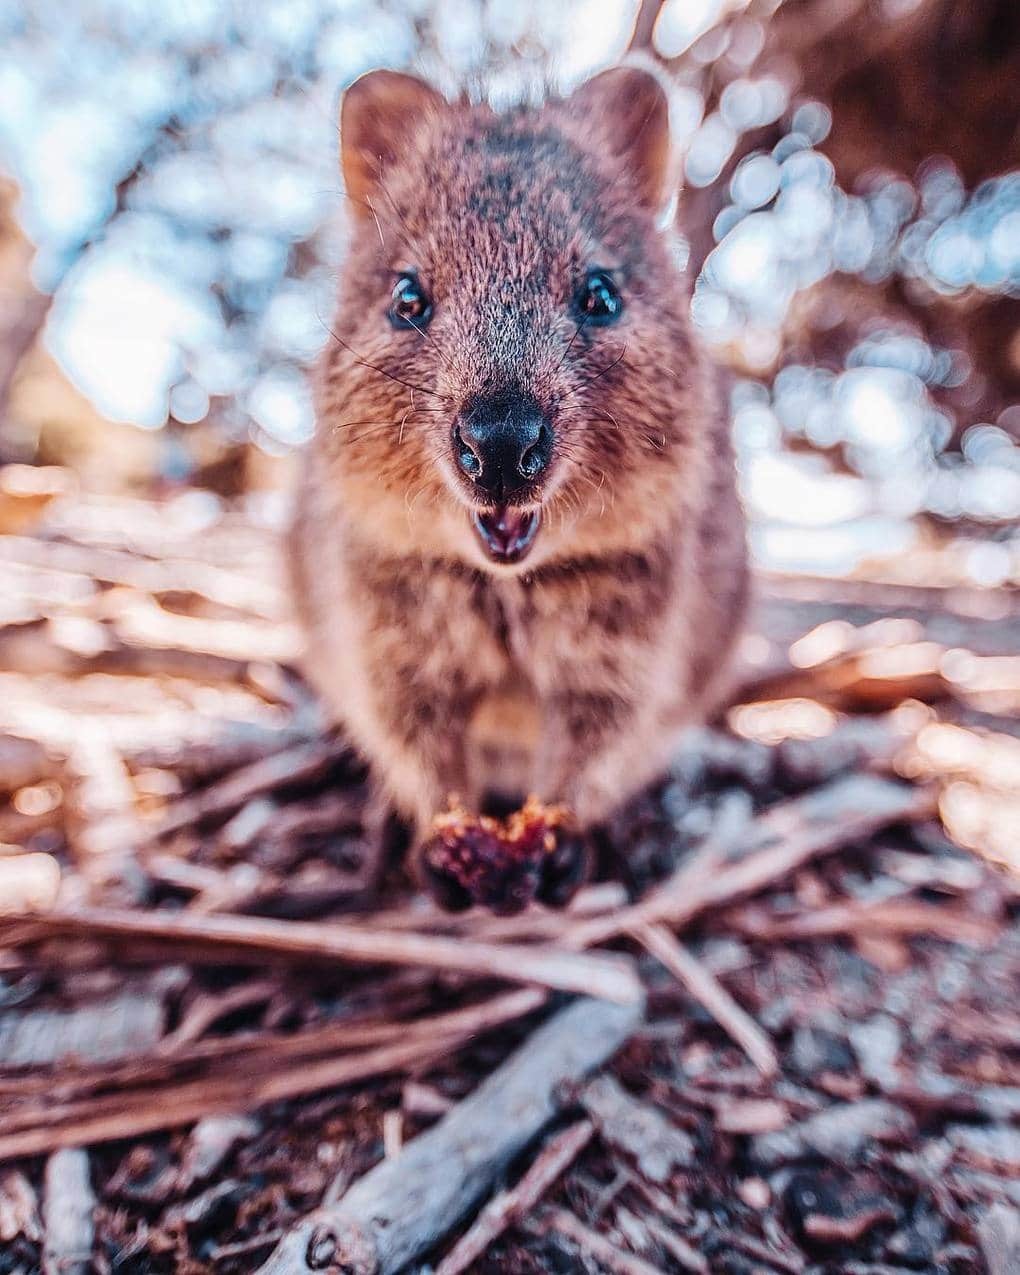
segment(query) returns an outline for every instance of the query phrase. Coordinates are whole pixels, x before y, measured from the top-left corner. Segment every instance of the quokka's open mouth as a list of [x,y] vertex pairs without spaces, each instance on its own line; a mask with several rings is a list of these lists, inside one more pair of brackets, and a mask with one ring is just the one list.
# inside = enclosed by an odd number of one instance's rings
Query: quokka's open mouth
[[472,524],[487,555],[494,563],[513,564],[522,561],[530,551],[539,530],[541,515],[539,510],[526,510],[510,506],[498,506],[490,510],[473,512]]

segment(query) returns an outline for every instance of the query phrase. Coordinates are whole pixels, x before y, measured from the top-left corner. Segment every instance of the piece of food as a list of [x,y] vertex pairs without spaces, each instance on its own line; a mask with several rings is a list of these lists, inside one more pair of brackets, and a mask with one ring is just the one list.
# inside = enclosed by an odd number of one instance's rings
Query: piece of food
[[449,809],[435,818],[431,836],[421,850],[422,875],[438,903],[450,910],[461,910],[476,904],[503,914],[516,913],[535,900],[557,907],[566,903],[587,876],[588,856],[586,840],[575,832],[565,807],[545,805],[533,797],[504,819],[470,813],[452,796]]

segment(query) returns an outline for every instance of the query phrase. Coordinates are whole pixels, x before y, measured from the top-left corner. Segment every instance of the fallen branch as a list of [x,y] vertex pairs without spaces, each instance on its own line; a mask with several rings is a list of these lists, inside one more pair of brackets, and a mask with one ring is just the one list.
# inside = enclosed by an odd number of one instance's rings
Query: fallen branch
[[164,1013],[162,992],[158,982],[147,986],[125,988],[103,999],[85,1001],[67,1008],[35,1008],[7,1010],[0,1017],[0,1068],[33,1068],[74,1060],[79,1064],[115,1062],[125,1058],[142,1055],[154,1047],[164,1028]]
[[0,625],[0,670],[32,676],[82,677],[92,674],[144,677],[175,677],[212,685],[239,684],[261,694],[264,690],[252,673],[255,661],[193,647],[134,645],[121,637],[113,625],[89,621],[90,649],[80,649],[62,640],[54,623],[43,616],[23,622]]
[[[215,1036],[194,1042],[182,1042],[175,1032],[162,1038],[153,1053],[114,1065],[85,1067],[62,1071],[57,1084],[51,1070],[35,1067],[10,1073],[0,1071],[0,1103],[6,1098],[22,1105],[8,1108],[5,1119],[9,1125],[16,1117],[19,1127],[58,1122],[70,1110],[62,1105],[102,1091],[109,1101],[115,1093],[143,1090],[151,1096],[157,1086],[169,1085],[181,1077],[250,1083],[260,1076],[278,1071],[283,1064],[311,1063],[340,1054],[416,1039],[426,1046],[444,1034],[476,1034],[542,1007],[547,995],[538,988],[510,992],[442,1014],[411,1019],[396,1017],[365,1021],[343,1018],[294,1032],[250,1033]],[[31,1099],[38,1100],[34,1108],[28,1104]]]
[[459,1011],[406,1025],[397,1039],[371,1049],[310,1061],[306,1056],[253,1075],[245,1068],[225,1077],[208,1077],[158,1086],[140,1085],[136,1091],[63,1103],[51,1102],[26,1110],[10,1109],[3,1114],[0,1138],[0,1161],[102,1141],[119,1140],[195,1122],[207,1116],[252,1110],[264,1104],[336,1088],[392,1072],[417,1070],[456,1049],[479,1031],[527,1014],[542,1001],[535,992],[512,993],[469,1012]]
[[559,1088],[600,1066],[627,1040],[642,1019],[641,1003],[622,1006],[585,998],[569,1006],[535,1032],[514,1055],[436,1125],[359,1180],[334,1207],[322,1208],[306,1216],[287,1234],[259,1275],[305,1275],[310,1271],[330,1270],[348,1275],[392,1275],[429,1248],[465,1214],[512,1158],[536,1137],[557,1112]]
[[15,566],[34,569],[49,576],[78,578],[93,583],[117,586],[157,597],[176,594],[193,596],[221,608],[272,621],[285,615],[287,610],[285,594],[270,581],[257,577],[253,573],[234,570],[196,559],[186,560],[173,557],[151,558],[125,548],[7,535],[0,542],[0,561],[9,569]]
[[1020,616],[1011,595],[975,588],[887,585],[867,581],[786,576],[761,572],[757,578],[758,594],[751,629],[785,648],[821,624],[834,620],[859,626],[889,618],[914,620],[921,625],[925,638],[951,648],[963,647],[977,654],[1012,654],[1020,652]]
[[947,649],[933,642],[915,642],[847,651],[815,665],[796,667],[763,675],[755,682],[746,682],[739,690],[740,702],[808,698],[851,712],[889,710],[909,699],[927,703],[937,703],[953,699],[959,690],[942,670]]
[[633,1003],[641,998],[641,987],[632,961],[623,956],[582,954],[549,946],[499,945],[458,938],[405,932],[396,933],[337,923],[285,922],[255,917],[106,909],[55,911],[33,918],[0,918],[0,943],[15,946],[63,936],[97,939],[141,940],[196,963],[207,959],[219,964],[226,957],[263,963],[269,955],[295,960],[335,961],[406,966],[427,966],[473,976],[500,978]]

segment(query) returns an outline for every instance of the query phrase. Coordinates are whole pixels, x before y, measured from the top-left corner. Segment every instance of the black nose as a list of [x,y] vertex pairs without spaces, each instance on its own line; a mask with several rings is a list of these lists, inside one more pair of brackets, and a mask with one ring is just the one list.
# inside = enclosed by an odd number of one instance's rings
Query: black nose
[[467,404],[454,430],[453,441],[456,462],[465,475],[485,494],[498,501],[514,496],[534,482],[548,465],[552,450],[552,429],[537,403],[526,396],[481,396]]

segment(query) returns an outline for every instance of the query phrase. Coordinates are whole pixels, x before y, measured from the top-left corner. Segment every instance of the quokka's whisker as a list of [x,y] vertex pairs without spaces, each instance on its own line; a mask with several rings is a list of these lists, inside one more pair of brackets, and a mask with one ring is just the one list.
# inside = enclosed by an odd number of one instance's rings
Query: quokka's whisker
[[413,391],[446,403],[452,402],[448,396],[406,380],[390,372],[365,358],[348,342],[337,334],[328,324],[322,323],[325,329],[336,342],[351,353],[358,363],[374,371],[385,378]]

